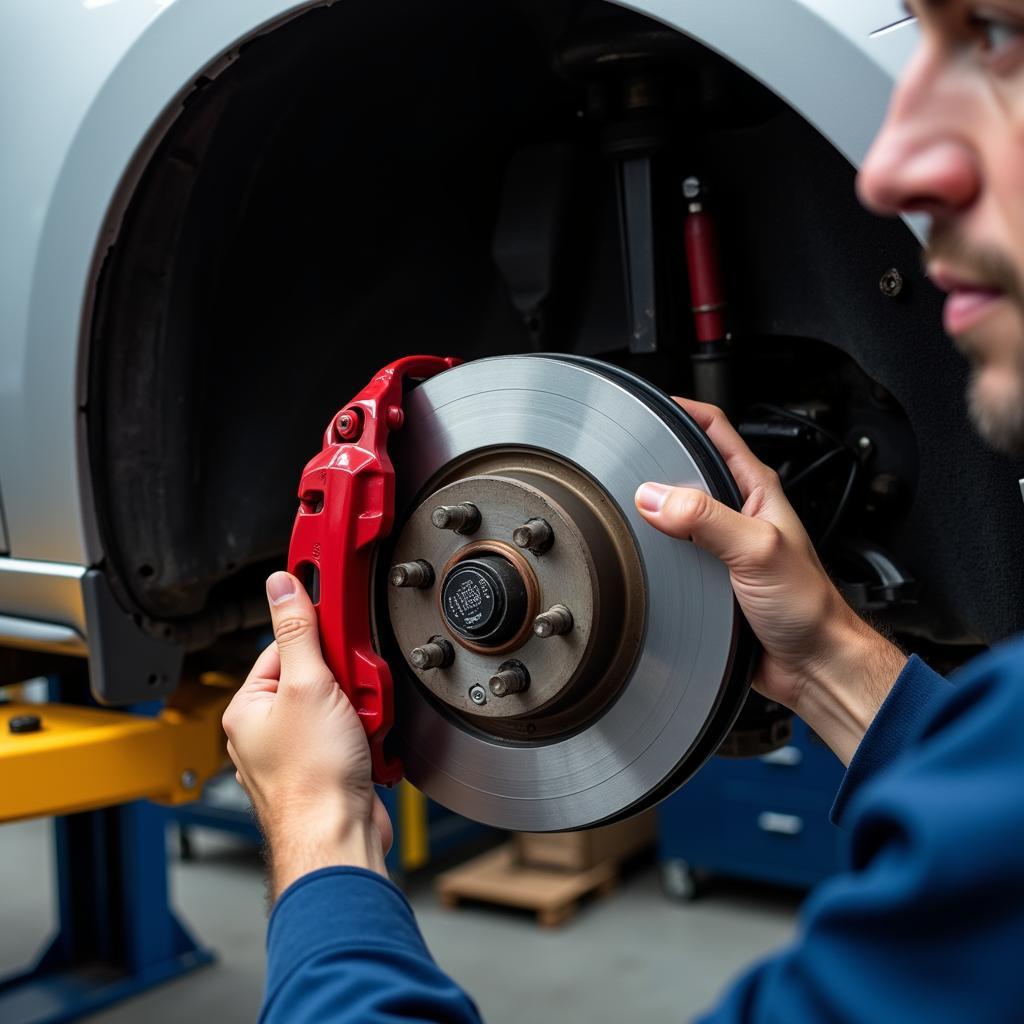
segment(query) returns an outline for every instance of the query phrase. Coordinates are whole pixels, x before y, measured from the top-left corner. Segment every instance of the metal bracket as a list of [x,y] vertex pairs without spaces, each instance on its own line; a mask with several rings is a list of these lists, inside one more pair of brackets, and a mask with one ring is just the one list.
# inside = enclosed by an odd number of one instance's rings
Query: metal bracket
[[183,648],[177,644],[165,642],[144,632],[133,617],[119,605],[104,574],[100,570],[90,569],[83,575],[81,583],[89,649],[90,687],[96,700],[109,705],[133,703],[166,696],[172,693],[179,682],[184,656]]

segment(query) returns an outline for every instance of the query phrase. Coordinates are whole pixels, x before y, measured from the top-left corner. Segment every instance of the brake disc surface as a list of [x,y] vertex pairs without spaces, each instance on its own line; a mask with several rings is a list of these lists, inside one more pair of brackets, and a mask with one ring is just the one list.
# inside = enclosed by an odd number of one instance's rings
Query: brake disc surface
[[[723,564],[693,544],[665,536],[648,525],[635,510],[633,496],[640,483],[653,480],[699,488],[735,506],[739,495],[720,458],[700,431],[666,396],[619,368],[570,356],[507,356],[467,363],[421,383],[404,398],[405,426],[391,443],[396,483],[396,517],[389,548],[379,553],[372,603],[377,644],[393,669],[397,704],[395,745],[411,782],[435,800],[467,817],[509,830],[548,831],[584,828],[638,812],[662,798],[692,775],[722,742],[749,688],[747,634]],[[431,566],[431,583],[420,587],[388,585],[390,566],[420,562]],[[436,509],[475,508],[470,533],[444,527]],[[549,620],[567,631],[537,635],[535,617],[557,606],[564,610]],[[417,651],[434,641],[447,656],[429,668]]]

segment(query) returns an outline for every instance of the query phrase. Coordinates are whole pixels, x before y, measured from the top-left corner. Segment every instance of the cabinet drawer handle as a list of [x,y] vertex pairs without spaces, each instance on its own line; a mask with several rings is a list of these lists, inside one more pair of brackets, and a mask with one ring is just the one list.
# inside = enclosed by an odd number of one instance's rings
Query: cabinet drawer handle
[[799,816],[766,811],[759,814],[757,820],[758,827],[763,831],[778,834],[793,836],[797,835],[803,830],[803,820]]
[[803,755],[801,750],[797,747],[789,745],[761,756],[760,760],[764,763],[783,766],[794,767],[799,765],[802,761]]

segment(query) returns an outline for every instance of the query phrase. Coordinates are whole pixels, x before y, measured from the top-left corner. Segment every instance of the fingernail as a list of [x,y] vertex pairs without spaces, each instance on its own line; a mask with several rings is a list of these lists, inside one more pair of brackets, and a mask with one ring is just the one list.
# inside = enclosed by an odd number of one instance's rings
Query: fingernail
[[670,490],[667,486],[661,484],[648,482],[644,484],[637,490],[635,499],[638,506],[641,510],[649,512],[659,512],[663,506]]
[[295,593],[295,581],[290,575],[284,572],[276,572],[267,579],[266,587],[269,601],[271,605],[277,605],[294,597]]

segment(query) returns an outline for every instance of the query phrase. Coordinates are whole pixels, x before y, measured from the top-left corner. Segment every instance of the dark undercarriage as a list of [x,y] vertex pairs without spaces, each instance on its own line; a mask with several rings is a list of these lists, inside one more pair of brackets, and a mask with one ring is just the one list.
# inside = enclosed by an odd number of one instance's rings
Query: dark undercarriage
[[[791,479],[822,457],[825,433],[850,451],[858,469],[850,486],[846,459],[827,459],[792,494],[814,535],[829,534],[822,553],[855,605],[920,645],[955,645],[951,659],[1024,627],[1024,567],[1016,464],[984,449],[965,420],[964,366],[941,331],[938,297],[920,272],[917,242],[902,222],[880,222],[857,206],[853,170],[827,142],[779,100],[717,55],[608,4],[522,0],[480,5],[458,0],[436,5],[354,1],[312,12],[249,42],[217,77],[198,81],[140,177],[100,276],[89,356],[88,425],[91,463],[107,570],[121,603],[150,630],[195,650],[263,620],[262,577],[282,564],[296,503],[295,484],[331,416],[381,365],[417,351],[463,357],[546,350],[595,356],[621,364],[673,393],[692,394],[691,352],[695,347],[683,245],[683,177],[700,174],[719,222],[734,344],[735,415],[752,444]],[[656,352],[631,352],[619,179],[623,156],[649,159],[658,299]],[[884,294],[879,282],[892,267],[903,277],[898,296]],[[620,54],[618,70],[602,70],[601,54]]]

